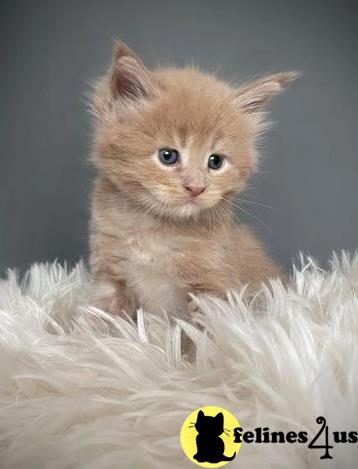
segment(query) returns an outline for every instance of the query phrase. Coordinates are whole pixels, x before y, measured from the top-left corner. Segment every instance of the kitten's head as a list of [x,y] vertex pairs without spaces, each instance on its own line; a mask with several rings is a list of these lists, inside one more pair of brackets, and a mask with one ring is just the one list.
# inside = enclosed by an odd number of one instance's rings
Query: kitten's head
[[112,65],[106,77],[97,83],[92,103],[92,109],[97,119],[94,157],[100,172],[133,200],[140,207],[150,212],[172,218],[193,217],[206,210],[215,209],[226,200],[243,189],[248,178],[256,167],[255,140],[263,128],[264,107],[273,95],[281,91],[286,84],[296,78],[296,73],[284,73],[268,76],[238,88],[234,88],[194,68],[148,70],[134,52],[120,42],[115,47]]
[[206,416],[202,410],[199,410],[195,424],[195,428],[199,434],[204,435],[217,436],[221,435],[224,431],[224,417],[222,412],[220,412],[215,416]]

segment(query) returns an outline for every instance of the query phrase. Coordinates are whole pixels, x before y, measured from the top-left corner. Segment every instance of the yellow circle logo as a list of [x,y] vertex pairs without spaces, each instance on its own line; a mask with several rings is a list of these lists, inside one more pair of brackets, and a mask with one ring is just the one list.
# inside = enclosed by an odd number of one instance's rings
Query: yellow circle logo
[[182,448],[187,457],[194,463],[202,467],[219,467],[223,466],[235,458],[241,446],[241,443],[236,443],[234,430],[240,427],[239,423],[235,417],[229,412],[223,408],[212,406],[205,406],[194,411],[187,417],[182,426],[180,434],[180,440]]

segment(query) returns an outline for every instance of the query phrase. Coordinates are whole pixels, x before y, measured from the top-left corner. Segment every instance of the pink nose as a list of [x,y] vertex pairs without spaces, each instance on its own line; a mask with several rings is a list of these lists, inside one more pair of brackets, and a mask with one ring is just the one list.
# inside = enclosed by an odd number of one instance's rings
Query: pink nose
[[204,192],[206,188],[202,186],[198,186],[191,184],[187,184],[189,185],[185,185],[184,187],[189,194],[193,197],[197,197],[198,196]]

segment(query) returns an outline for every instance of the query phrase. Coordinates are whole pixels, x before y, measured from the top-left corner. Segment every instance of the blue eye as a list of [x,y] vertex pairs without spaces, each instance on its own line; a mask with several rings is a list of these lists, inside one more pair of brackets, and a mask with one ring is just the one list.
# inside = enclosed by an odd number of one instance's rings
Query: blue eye
[[172,165],[178,162],[179,158],[179,153],[176,149],[171,149],[163,148],[158,151],[158,157],[161,162],[162,163],[166,165]]
[[224,162],[224,157],[221,156],[216,154],[211,154],[208,160],[208,166],[210,169],[217,170],[221,168]]

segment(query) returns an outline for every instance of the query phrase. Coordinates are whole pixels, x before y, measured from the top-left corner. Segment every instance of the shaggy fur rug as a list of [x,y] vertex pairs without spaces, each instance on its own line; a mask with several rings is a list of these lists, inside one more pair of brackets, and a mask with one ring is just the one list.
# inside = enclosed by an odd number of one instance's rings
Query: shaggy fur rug
[[[199,310],[190,323],[180,319],[169,319],[163,312],[154,317],[139,311],[137,323],[120,317],[112,317],[85,304],[91,284],[88,273],[81,263],[71,270],[57,264],[33,266],[20,284],[13,271],[0,284],[0,467],[5,469],[126,468],[189,468],[194,466],[183,454],[178,440],[183,420],[195,409],[207,405],[224,407],[236,416],[244,430],[266,427],[279,431],[307,431],[312,439],[320,427],[315,418],[324,415],[328,425],[332,459],[320,460],[325,449],[308,448],[308,444],[292,443],[267,444],[244,443],[236,458],[228,467],[265,468],[310,468],[321,467],[358,468],[358,443],[335,444],[332,439],[332,431],[358,431],[358,256],[351,258],[343,253],[341,258],[334,257],[329,271],[322,271],[311,259],[306,259],[302,268],[295,270],[291,286],[286,289],[277,281],[268,288],[264,287],[252,303],[246,304],[240,291],[230,294],[227,302],[204,296],[196,300]],[[184,331],[194,343],[194,356],[190,361],[181,352],[181,336]]]

